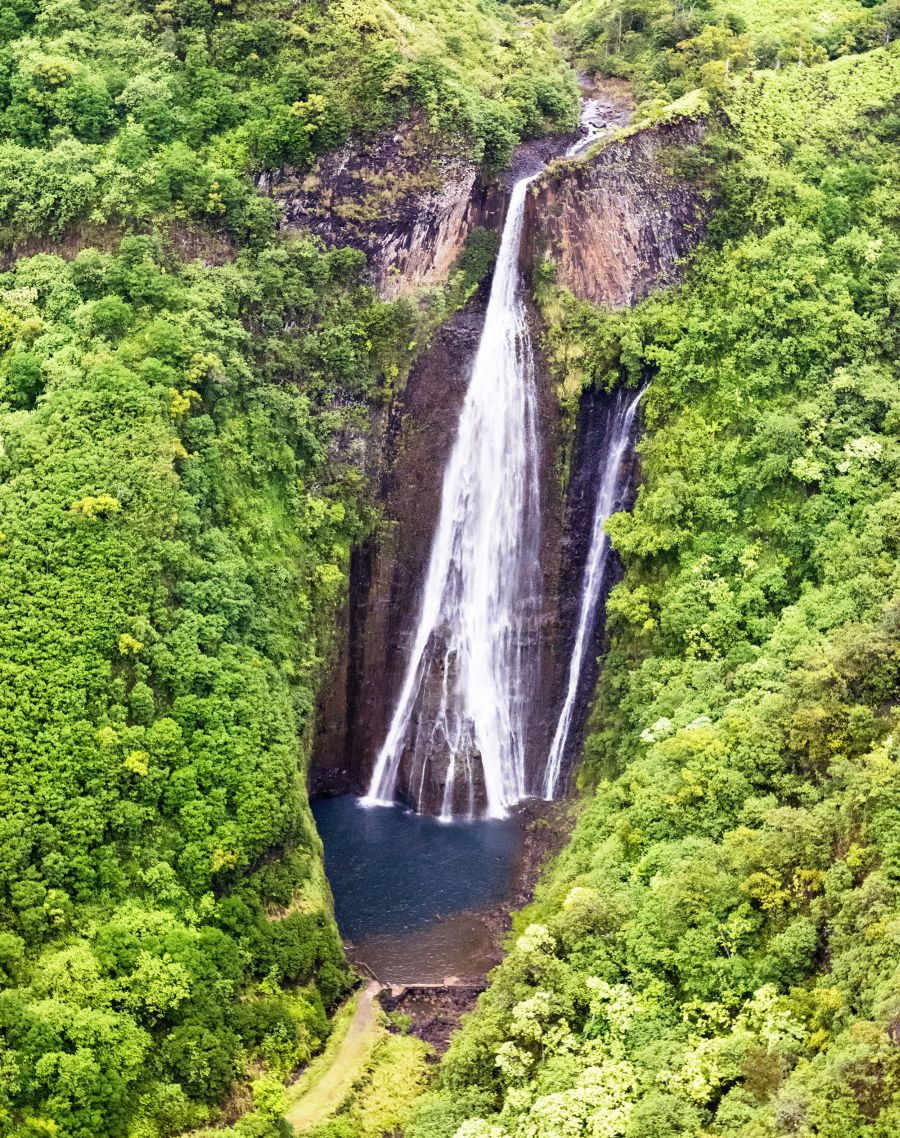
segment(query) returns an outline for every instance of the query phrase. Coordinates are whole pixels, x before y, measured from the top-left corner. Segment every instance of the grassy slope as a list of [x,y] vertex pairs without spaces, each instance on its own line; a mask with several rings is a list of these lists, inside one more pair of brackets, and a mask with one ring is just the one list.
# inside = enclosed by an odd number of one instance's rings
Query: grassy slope
[[327,1048],[309,1067],[290,1089],[285,1117],[292,1130],[303,1132],[319,1125],[336,1112],[351,1091],[379,1036],[375,999],[381,985],[371,980],[365,988],[355,995],[349,1007],[345,1009],[343,1022],[336,1025]]
[[684,5],[664,0],[577,0],[563,7],[557,23],[560,36],[584,69],[629,78],[644,109],[653,110],[701,85],[715,95],[726,91],[726,77],[749,72],[755,67],[769,68],[802,64],[809,65],[875,48],[894,39],[900,26],[900,11],[895,0],[870,5],[859,0],[839,0],[826,6],[803,0],[774,4],[765,0],[711,0],[705,3]]

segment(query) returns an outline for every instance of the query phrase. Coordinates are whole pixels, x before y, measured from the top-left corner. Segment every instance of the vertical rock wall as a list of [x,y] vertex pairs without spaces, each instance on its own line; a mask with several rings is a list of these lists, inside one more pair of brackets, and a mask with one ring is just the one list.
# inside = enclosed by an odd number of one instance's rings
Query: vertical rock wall
[[337,659],[321,707],[310,775],[312,792],[365,791],[379,746],[386,734],[413,635],[428,560],[439,511],[442,482],[483,321],[486,298],[482,295],[443,325],[428,352],[419,360],[390,414],[383,440],[382,470],[378,496],[383,516],[377,531],[352,553],[349,597],[341,618]]
[[[353,554],[349,597],[342,616],[337,657],[322,699],[310,775],[312,793],[364,792],[397,697],[416,624],[426,569],[440,504],[442,482],[483,321],[486,289],[462,312],[449,319],[415,367],[382,429],[379,496],[383,517],[377,531]],[[702,126],[691,122],[651,129],[607,144],[593,158],[555,163],[537,182],[529,199],[525,243],[526,273],[537,259],[552,259],[560,282],[581,297],[610,306],[632,305],[652,289],[678,280],[679,260],[702,235],[705,206],[700,196],[678,172],[678,156],[700,141]],[[539,663],[529,734],[528,758],[530,785],[537,790],[559,709],[577,618],[582,573],[588,551],[598,470],[609,424],[609,399],[602,393],[586,391],[581,401],[568,486],[563,490],[558,481],[557,458],[564,438],[552,381],[538,352],[542,478],[541,561],[543,600],[535,621],[533,644]],[[422,234],[458,233],[459,199],[455,191],[444,222],[431,212],[437,198],[427,198],[424,220],[412,220],[401,235],[378,238],[374,273],[385,282],[393,276],[384,257],[422,281],[429,275],[409,266],[436,265],[434,242],[422,244]],[[597,671],[592,662],[584,672],[573,744],[577,744]],[[505,204],[499,188],[489,209],[496,225],[500,225]],[[603,637],[599,623],[588,657],[593,662]],[[634,466],[622,472],[630,488]],[[479,204],[469,216],[488,217]],[[541,342],[536,316],[533,343]]]
[[281,204],[283,232],[311,232],[333,245],[348,245],[366,252],[371,281],[386,300],[408,295],[418,289],[444,281],[475,227],[499,228],[506,198],[500,187],[486,185],[461,144],[455,147],[435,136],[420,114],[394,129],[382,131],[368,140],[351,140],[337,150],[320,158],[311,171],[282,170],[260,176],[259,188]]
[[680,260],[704,235],[709,205],[685,172],[687,155],[703,140],[703,121],[687,119],[648,128],[601,145],[595,154],[582,158],[556,161],[537,182],[529,199],[523,255],[529,264],[544,260],[554,265],[557,282],[580,298],[613,308],[633,305],[654,290],[678,281]]

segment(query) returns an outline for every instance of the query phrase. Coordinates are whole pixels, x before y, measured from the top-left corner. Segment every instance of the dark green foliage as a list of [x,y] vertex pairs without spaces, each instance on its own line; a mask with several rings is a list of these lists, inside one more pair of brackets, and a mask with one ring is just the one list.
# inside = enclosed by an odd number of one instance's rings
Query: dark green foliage
[[448,301],[452,307],[462,307],[489,277],[493,270],[499,246],[499,236],[495,231],[475,227],[469,235],[466,244],[451,271]]

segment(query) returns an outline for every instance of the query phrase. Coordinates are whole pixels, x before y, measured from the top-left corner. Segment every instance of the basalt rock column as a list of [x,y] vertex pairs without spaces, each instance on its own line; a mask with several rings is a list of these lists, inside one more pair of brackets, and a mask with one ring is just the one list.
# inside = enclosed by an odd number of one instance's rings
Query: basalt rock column
[[604,528],[605,522],[623,503],[623,497],[629,488],[630,463],[625,461],[631,454],[635,419],[641,395],[621,390],[616,395],[611,410],[607,444],[599,459],[597,473],[597,494],[594,506],[590,543],[583,573],[575,638],[571,654],[565,691],[544,774],[543,794],[548,800],[557,796],[562,781],[563,765],[570,739],[582,674],[588,649],[597,620],[598,610],[605,591],[606,575],[610,554],[610,542]]

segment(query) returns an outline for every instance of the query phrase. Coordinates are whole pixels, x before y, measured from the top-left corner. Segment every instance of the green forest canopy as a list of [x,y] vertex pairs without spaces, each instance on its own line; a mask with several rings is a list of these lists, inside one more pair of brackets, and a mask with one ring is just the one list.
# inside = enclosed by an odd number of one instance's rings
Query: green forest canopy
[[[843,1],[826,12],[805,3],[627,4],[578,0],[562,13],[477,0],[278,5],[15,0],[0,10],[0,352],[0,802],[0,1132],[23,1136],[160,1138],[225,1120],[260,1138],[279,1131],[276,1086],[325,1041],[329,1010],[349,985],[304,790],[305,752],[333,607],[341,594],[350,547],[372,524],[364,482],[334,442],[354,435],[408,364],[419,316],[409,304],[382,305],[362,282],[360,255],[277,237],[274,205],[256,192],[251,175],[286,164],[303,167],[353,133],[375,130],[418,109],[492,174],[520,137],[572,123],[572,74],[552,46],[551,19],[580,64],[631,80],[646,113],[702,84],[716,109],[690,171],[720,204],[684,286],[611,317],[538,282],[551,360],[580,353],[587,384],[651,379],[636,512],[610,524],[627,573],[609,601],[611,639],[584,759],[585,812],[477,1013],[454,1045],[408,1135],[543,1136],[804,1135],[887,1138],[898,1130],[897,837],[895,707],[900,657],[897,629],[897,101],[896,5]],[[175,238],[186,233],[225,263],[184,260]],[[357,1138],[365,1126],[351,1110],[333,1138]]]

